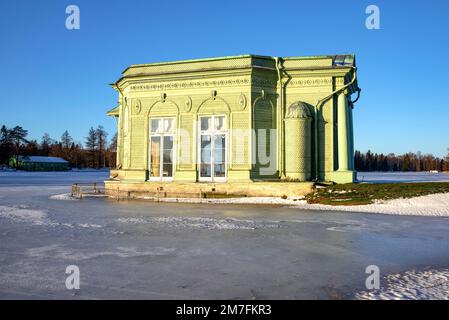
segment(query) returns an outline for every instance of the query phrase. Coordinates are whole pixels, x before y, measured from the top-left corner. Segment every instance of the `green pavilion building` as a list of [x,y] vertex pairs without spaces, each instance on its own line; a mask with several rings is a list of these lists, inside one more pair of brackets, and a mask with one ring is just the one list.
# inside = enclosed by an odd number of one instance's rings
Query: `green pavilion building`
[[118,132],[116,169],[111,171],[110,179],[105,182],[108,193],[126,191],[128,195],[161,192],[166,196],[182,196],[212,192],[246,196],[293,196],[308,193],[315,182],[349,183],[355,181],[352,111],[360,92],[357,81],[354,55],[339,55],[304,57],[276,57],[252,55],[226,57],[131,65],[112,86],[118,93],[118,105],[106,114],[117,118]]

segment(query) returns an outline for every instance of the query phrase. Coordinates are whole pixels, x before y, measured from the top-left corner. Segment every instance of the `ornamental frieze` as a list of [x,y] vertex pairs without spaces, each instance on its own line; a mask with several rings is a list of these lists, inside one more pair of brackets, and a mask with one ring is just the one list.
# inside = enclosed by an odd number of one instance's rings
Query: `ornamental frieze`
[[172,82],[159,83],[151,84],[134,84],[130,85],[130,91],[145,91],[158,90],[181,89],[187,89],[207,87],[231,86],[236,85],[248,85],[250,82],[249,78],[235,78],[233,79],[199,81]]
[[305,86],[309,87],[314,86],[324,86],[331,85],[332,83],[332,79],[330,78],[325,78],[319,79],[315,78],[311,79],[304,78],[302,79],[292,79],[292,80],[288,82],[288,86]]
[[[275,80],[256,78],[248,79],[250,78],[233,78],[230,79],[198,81],[172,82],[168,82],[148,84],[131,84],[129,88],[130,91],[156,91],[175,89],[185,89],[215,87],[245,85],[251,85],[259,87],[277,87],[277,81]],[[288,82],[288,86],[305,86],[309,87],[314,86],[326,86],[332,84],[332,78],[326,78],[320,79],[314,78],[310,79],[305,78],[301,79],[293,79]],[[337,84],[344,81],[337,78]]]

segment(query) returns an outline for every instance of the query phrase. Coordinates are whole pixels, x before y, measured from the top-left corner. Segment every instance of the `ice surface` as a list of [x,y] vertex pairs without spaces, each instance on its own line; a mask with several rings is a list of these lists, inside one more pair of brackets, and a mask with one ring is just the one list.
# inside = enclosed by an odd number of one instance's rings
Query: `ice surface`
[[[108,175],[103,172],[82,172],[25,174],[12,172],[0,175],[0,298],[43,299],[263,299],[311,299],[372,298],[365,290],[365,267],[372,264],[380,266],[384,289],[390,275],[408,275],[409,280],[426,279],[425,271],[430,270],[435,274],[449,269],[449,218],[363,214],[349,212],[302,209],[292,206],[303,200],[289,199],[289,206],[215,203],[158,203],[140,200],[120,201],[104,198],[89,198],[73,201],[57,201],[48,197],[70,193],[71,182],[100,181]],[[75,292],[65,289],[66,267],[74,264],[80,267],[81,289]],[[418,298],[443,297],[448,288],[436,282],[415,281],[413,289],[423,293],[427,285],[436,284],[433,294],[416,294]],[[392,295],[405,298],[403,287],[395,286]],[[404,207],[404,213],[417,203]]]
[[449,173],[442,173],[420,172],[358,172],[357,175],[358,181],[362,182],[381,183],[407,182],[449,182]]

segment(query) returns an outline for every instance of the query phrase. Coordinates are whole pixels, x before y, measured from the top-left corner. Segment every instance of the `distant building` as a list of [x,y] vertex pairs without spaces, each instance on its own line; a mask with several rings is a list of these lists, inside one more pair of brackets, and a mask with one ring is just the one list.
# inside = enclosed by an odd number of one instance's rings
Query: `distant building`
[[35,156],[19,156],[17,160],[17,165],[15,164],[16,159],[13,157],[10,161],[10,166],[15,167],[20,170],[31,171],[67,171],[69,168],[69,162],[61,158],[57,157]]
[[[106,182],[106,189],[115,189],[147,191],[163,185],[165,189],[177,191],[186,186],[190,190],[208,189],[207,182],[214,189],[229,193],[245,186],[245,195],[259,186],[262,191],[251,195],[265,195],[270,186],[269,182],[278,181],[302,183],[306,186],[318,181],[349,183],[355,181],[352,111],[360,91],[357,81],[354,55],[341,55],[285,58],[249,55],[134,65],[128,67],[118,81],[111,86],[118,91],[118,106],[109,111],[108,115],[118,118],[117,169],[111,171],[111,180]],[[289,187],[298,189],[302,186],[277,183],[278,194],[296,194],[285,189]],[[350,98],[355,92],[357,97]]]

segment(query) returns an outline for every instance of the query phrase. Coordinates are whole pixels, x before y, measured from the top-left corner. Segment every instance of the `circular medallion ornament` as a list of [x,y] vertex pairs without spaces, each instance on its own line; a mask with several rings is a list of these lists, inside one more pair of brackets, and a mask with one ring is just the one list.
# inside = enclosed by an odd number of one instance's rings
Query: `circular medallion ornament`
[[191,110],[192,106],[192,101],[190,97],[188,95],[184,103],[184,109],[187,113],[188,112]]
[[141,111],[141,104],[140,99],[139,101],[138,99],[134,101],[133,106],[134,114],[139,114]]
[[245,110],[247,103],[247,99],[244,93],[241,93],[239,97],[238,102],[241,108],[241,110]]

